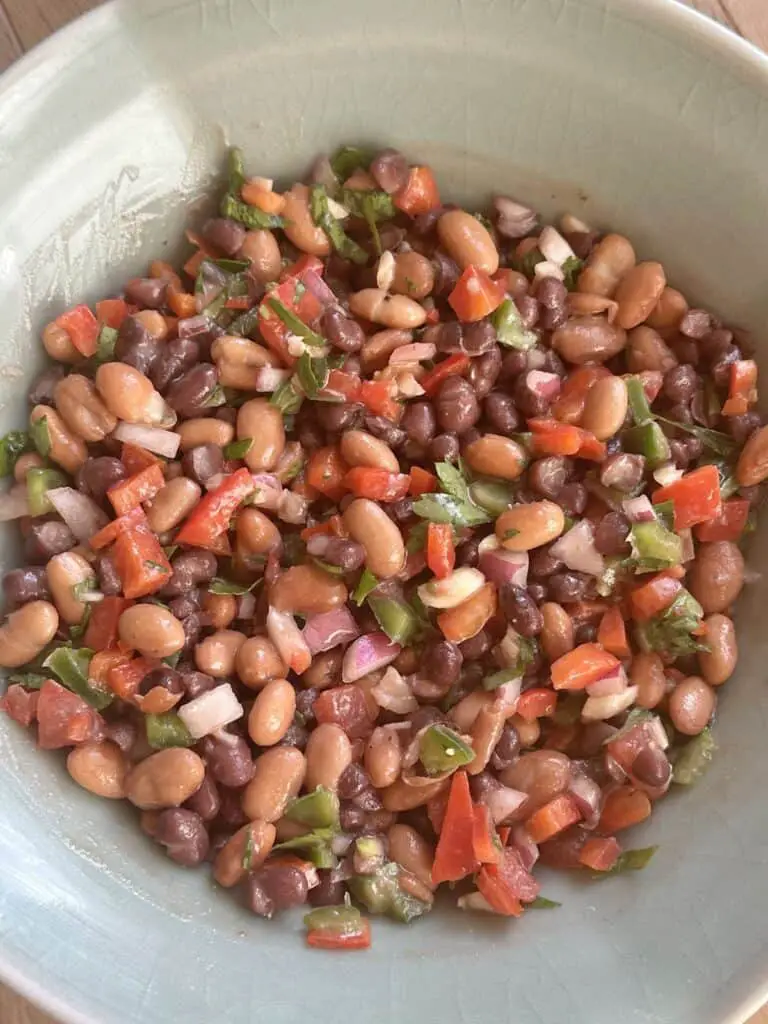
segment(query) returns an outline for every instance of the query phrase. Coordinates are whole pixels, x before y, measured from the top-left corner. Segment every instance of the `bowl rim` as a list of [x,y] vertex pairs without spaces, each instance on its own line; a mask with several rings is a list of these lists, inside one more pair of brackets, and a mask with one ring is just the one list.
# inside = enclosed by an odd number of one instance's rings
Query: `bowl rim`
[[[703,46],[729,64],[734,72],[750,80],[750,84],[761,85],[768,92],[768,53],[733,29],[687,4],[684,0],[584,0],[588,4],[600,3],[608,11],[617,11],[641,25],[657,26],[678,42],[684,39],[696,49]],[[108,34],[119,21],[119,9],[124,7],[124,0],[107,0],[99,6],[80,15],[26,51],[0,74],[0,111],[4,104],[13,101],[12,92],[33,79],[36,69],[63,59],[68,64],[75,63],[92,38],[103,32]],[[102,1024],[90,1011],[83,1012],[46,987],[44,980],[32,971],[10,964],[4,955],[9,944],[5,935],[0,940],[0,980],[12,993],[22,997],[63,1024]],[[721,1024],[743,1024],[768,1004],[768,971],[754,988],[735,1003]],[[183,0],[184,7],[194,0]]]

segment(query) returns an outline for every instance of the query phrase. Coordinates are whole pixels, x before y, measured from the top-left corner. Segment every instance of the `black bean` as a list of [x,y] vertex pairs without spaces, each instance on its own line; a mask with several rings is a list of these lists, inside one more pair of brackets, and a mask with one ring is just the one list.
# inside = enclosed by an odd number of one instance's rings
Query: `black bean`
[[331,871],[327,870],[318,871],[319,884],[309,891],[309,901],[314,907],[339,905],[343,902],[344,892],[344,886],[342,882],[333,879]]
[[546,547],[541,547],[533,550],[530,554],[530,563],[529,570],[531,576],[537,579],[545,579],[564,569],[564,564],[561,559],[551,554],[550,548]]
[[179,672],[182,678],[186,696],[188,700],[192,700],[206,692],[214,688],[217,684],[215,679],[211,676],[205,673],[200,672],[190,667],[186,667],[179,666]]
[[513,396],[516,405],[524,417],[528,418],[544,416],[548,411],[551,403],[549,399],[529,386],[527,374],[521,374],[515,381],[513,388]]
[[723,421],[726,430],[735,441],[740,444],[744,444],[748,438],[754,431],[760,427],[762,421],[759,413],[751,411],[746,413],[729,417],[725,417]]
[[378,793],[372,786],[368,786],[360,791],[352,800],[353,804],[368,813],[380,811],[383,807],[383,803]]
[[531,598],[537,606],[541,604],[546,600],[547,594],[546,587],[542,584],[533,582],[528,585],[528,592]]
[[187,592],[200,584],[209,582],[216,574],[218,567],[218,562],[216,557],[212,552],[201,549],[196,549],[183,552],[175,556],[171,562],[172,570],[172,576],[162,589],[162,594],[168,597],[177,596]]
[[459,650],[465,663],[470,663],[478,661],[484,657],[491,649],[493,642],[491,634],[485,629],[479,631],[476,635],[462,642],[459,646]]
[[407,234],[406,230],[390,222],[379,229],[379,239],[381,247],[383,251],[397,249],[405,239]]
[[699,437],[689,436],[683,440],[690,463],[691,462],[695,462],[702,456],[704,449],[704,443]]
[[456,553],[456,563],[458,567],[473,567],[477,566],[479,559],[479,541],[475,539],[471,539],[457,546]]
[[478,356],[487,352],[496,345],[496,330],[488,318],[463,325],[461,349],[469,356]]
[[511,723],[507,722],[495,747],[490,760],[490,767],[497,771],[501,771],[513,764],[520,752],[520,740],[516,729]]
[[632,763],[630,770],[633,777],[641,783],[654,788],[664,786],[669,779],[671,772],[671,764],[662,749],[648,746],[641,750]]
[[453,433],[441,433],[432,439],[429,448],[429,456],[432,461],[437,462],[445,461],[450,462],[456,462],[460,454],[460,448],[458,437]]
[[686,444],[683,440],[671,439],[669,444],[671,459],[677,469],[686,469],[690,461]]
[[703,338],[710,332],[712,323],[710,314],[702,309],[690,309],[683,317],[678,329],[684,335],[695,340],[699,340]]
[[552,331],[564,324],[568,317],[566,305],[568,293],[566,286],[556,278],[548,277],[540,281],[536,294],[536,298],[539,304],[539,326],[544,330]]
[[409,498],[403,498],[398,501],[384,504],[383,506],[388,515],[397,523],[403,523],[412,517],[413,513],[413,499]]
[[66,371],[61,364],[56,364],[43,371],[34,381],[28,392],[28,401],[33,406],[41,404],[48,405],[54,405],[54,389],[56,385],[65,375]]
[[127,282],[125,289],[125,296],[128,302],[142,309],[151,309],[156,310],[160,309],[165,305],[168,281],[156,278],[136,278]]
[[558,354],[552,349],[546,349],[541,370],[552,373],[562,377],[566,376],[567,371],[565,364]]
[[608,512],[598,523],[594,533],[594,545],[602,555],[616,555],[624,553],[628,548],[627,541],[630,531],[630,524],[625,516],[617,512]]
[[543,626],[543,618],[541,613],[525,588],[508,581],[502,585],[499,591],[499,597],[501,609],[510,625],[523,637],[533,637],[539,634]]
[[192,590],[169,601],[168,608],[175,617],[182,620],[199,611],[201,606],[201,594],[199,590]]
[[574,634],[574,640],[577,645],[584,643],[590,643],[595,641],[597,636],[597,627],[594,623],[584,622],[577,625]]
[[365,334],[361,326],[353,319],[337,308],[331,307],[324,312],[321,323],[321,329],[323,334],[334,347],[344,352],[356,352],[361,348],[365,340]]
[[389,148],[381,151],[376,155],[370,165],[370,174],[381,189],[389,194],[394,194],[406,185],[409,175],[409,165],[403,154],[396,150]]
[[210,774],[206,773],[203,782],[197,792],[185,802],[184,807],[195,813],[205,822],[213,821],[218,816],[221,806],[221,799],[216,784]]
[[664,395],[672,401],[684,403],[691,401],[697,389],[698,377],[692,365],[679,365],[668,370],[664,375],[663,386]]
[[78,490],[91,497],[99,503],[104,503],[109,489],[118,483],[127,478],[127,473],[122,463],[119,459],[106,456],[88,458],[78,470],[76,476],[76,483]]
[[630,493],[641,483],[645,470],[645,458],[641,455],[621,453],[617,453],[608,456],[600,468],[600,481],[605,487],[614,488],[624,493]]
[[571,470],[571,464],[565,456],[548,456],[531,463],[528,472],[528,485],[537,494],[552,500],[560,493],[566,484]]
[[455,287],[459,279],[461,272],[457,264],[438,249],[432,256],[432,263],[435,274],[435,279],[433,289],[433,295],[446,298]]
[[182,469],[183,475],[203,486],[212,477],[222,472],[224,464],[223,451],[219,446],[212,444],[204,444],[191,449],[185,453],[182,459]]
[[494,344],[488,351],[473,359],[467,372],[467,380],[474,390],[477,397],[481,399],[488,395],[498,379],[502,365],[502,357],[500,347]]
[[366,812],[352,804],[342,804],[340,811],[340,824],[342,829],[347,832],[359,834],[365,826],[366,822]]
[[315,414],[318,424],[329,433],[340,433],[352,429],[358,425],[362,419],[363,407],[357,403],[347,402],[316,402],[315,407]]
[[24,548],[25,560],[34,564],[46,563],[55,555],[71,550],[77,543],[73,533],[65,523],[56,521],[50,521],[42,523],[33,523],[24,541]]
[[277,745],[287,746],[291,746],[303,751],[307,744],[310,734],[308,729],[297,721],[294,721],[280,740]]
[[723,329],[714,329],[703,338],[699,345],[699,352],[705,363],[713,364],[729,355],[733,358],[738,358],[737,350],[733,344],[733,335],[731,331]]
[[122,582],[116,567],[113,557],[108,554],[101,554],[97,560],[96,567],[99,586],[99,590],[107,596],[114,596],[119,595],[122,591]]
[[365,560],[365,552],[362,546],[356,542],[339,538],[331,537],[322,559],[332,565],[340,567],[345,573],[361,568]]
[[500,376],[503,381],[511,381],[524,371],[527,370],[527,360],[525,351],[513,350],[504,354],[502,364]]
[[499,391],[491,391],[484,400],[484,412],[490,426],[495,433],[507,436],[518,431],[520,427],[520,418],[511,396]]
[[184,686],[182,676],[174,669],[169,666],[163,666],[151,670],[142,680],[139,686],[139,693],[144,696],[157,686],[173,694],[180,694],[184,692]]
[[160,812],[154,827],[153,838],[165,847],[169,857],[176,862],[184,866],[196,866],[206,859],[209,848],[209,837],[202,818],[192,811],[179,808],[170,808]]
[[729,386],[731,375],[731,368],[733,363],[739,359],[740,353],[738,349],[734,348],[721,358],[714,362],[710,367],[710,375],[712,379],[717,387],[726,390]]
[[420,672],[433,682],[444,684],[448,687],[457,681],[460,675],[463,659],[462,651],[457,644],[444,640],[437,640],[429,643],[423,651],[420,663]]
[[515,300],[520,314],[522,325],[527,329],[531,329],[538,323],[539,313],[539,306],[535,297],[531,295],[524,295]]
[[581,260],[586,260],[590,255],[599,237],[596,232],[588,232],[580,231],[578,232],[565,232],[564,236],[573,250],[577,258]]
[[218,383],[218,375],[215,365],[208,363],[199,363],[170,385],[166,396],[166,400],[173,410],[183,417],[193,417],[205,412],[207,408],[207,403],[211,398]]
[[246,902],[250,909],[261,916],[269,918],[275,913],[306,904],[309,890],[306,876],[302,870],[294,865],[269,862],[250,875],[246,881]]
[[229,218],[212,218],[205,223],[202,230],[203,237],[213,246],[221,250],[226,256],[233,257],[237,255],[246,238],[246,230],[243,225]]
[[126,719],[122,719],[108,724],[106,731],[106,738],[115,744],[123,753],[128,754],[132,749],[136,743],[138,738],[138,729],[134,723]]
[[370,788],[371,784],[370,778],[364,768],[354,761],[344,770],[339,778],[338,785],[338,794],[340,799],[345,801],[351,800],[365,790]]
[[425,343],[434,344],[439,352],[446,354],[454,354],[461,351],[463,336],[463,325],[457,321],[445,321],[440,323],[426,327],[424,331],[423,338]]
[[315,722],[314,704],[320,692],[314,687],[310,687],[296,692],[296,714],[306,725]]
[[241,788],[249,782],[253,774],[254,764],[247,742],[242,738],[228,733],[226,739],[209,736],[202,739],[199,745],[201,756],[205,759],[208,770],[215,781],[225,787],[237,789]]
[[433,439],[436,429],[436,419],[435,410],[431,402],[424,400],[420,400],[408,403],[400,423],[409,439],[422,446],[426,446]]
[[315,418],[311,407],[316,403],[306,403],[299,414],[296,425],[296,431],[299,442],[305,451],[311,452],[325,445],[325,437],[324,432]]
[[198,341],[188,338],[176,338],[164,344],[159,356],[151,369],[150,377],[154,386],[159,392],[164,393],[171,383],[180,378],[196,364],[201,358],[201,347]]
[[382,440],[392,448],[396,449],[406,440],[406,432],[385,417],[379,416],[367,416],[365,419],[365,426],[368,431],[376,437]]
[[567,516],[576,517],[582,515],[586,507],[588,497],[588,493],[585,486],[581,483],[577,482],[571,482],[566,484],[554,498],[555,502],[560,505]]
[[480,411],[478,400],[471,386],[464,378],[455,375],[446,379],[440,387],[435,404],[438,423],[442,431],[448,431],[461,434],[473,427],[479,419]]
[[18,606],[37,600],[50,600],[50,592],[48,586],[45,567],[27,567],[9,571],[3,577],[2,585],[5,600],[9,605]]
[[583,600],[587,595],[590,585],[590,578],[575,572],[568,571],[556,573],[550,576],[547,582],[549,599],[560,604],[577,602]]
[[413,223],[413,230],[416,235],[424,237],[435,230],[438,221],[442,215],[448,208],[455,208],[455,206],[438,206],[416,216]]

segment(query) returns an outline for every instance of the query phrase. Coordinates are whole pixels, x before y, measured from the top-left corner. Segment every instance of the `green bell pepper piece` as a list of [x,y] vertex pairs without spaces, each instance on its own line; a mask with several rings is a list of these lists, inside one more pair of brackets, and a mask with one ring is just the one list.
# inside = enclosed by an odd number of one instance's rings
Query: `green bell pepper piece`
[[339,823],[339,800],[336,794],[320,785],[312,792],[292,801],[284,815],[291,820],[314,829],[321,828],[337,828]]
[[475,756],[473,748],[463,740],[460,735],[446,726],[437,724],[429,727],[422,736],[420,742],[420,759],[428,775],[437,775],[449,770],[461,767],[471,762]]
[[641,425],[630,428],[623,433],[622,438],[625,450],[642,455],[646,458],[649,468],[653,469],[670,460],[671,452],[669,442],[658,423],[650,421]]
[[176,712],[171,711],[161,714],[145,714],[145,721],[146,735],[149,746],[157,750],[175,747],[190,747],[195,742],[185,724]]
[[67,478],[57,470],[41,468],[31,468],[26,474],[27,495],[30,512],[33,517],[44,515],[52,511],[53,507],[47,495],[48,490],[67,486]]

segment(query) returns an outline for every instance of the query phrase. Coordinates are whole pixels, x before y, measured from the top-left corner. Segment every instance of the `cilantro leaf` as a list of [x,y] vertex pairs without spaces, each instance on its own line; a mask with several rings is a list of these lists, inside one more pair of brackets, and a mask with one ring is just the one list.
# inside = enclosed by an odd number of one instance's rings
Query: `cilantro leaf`
[[711,730],[708,726],[698,735],[685,744],[674,762],[672,781],[676,784],[688,786],[698,781],[707,770],[717,749]]
[[0,440],[0,477],[4,477],[13,473],[18,458],[32,447],[32,440],[26,431],[11,431]]
[[538,896],[531,902],[525,905],[530,909],[549,909],[558,908],[562,906],[561,902],[554,901],[542,896]]
[[341,146],[330,160],[331,168],[338,179],[342,182],[351,176],[353,172],[359,169],[367,170],[375,154],[374,150],[359,147],[347,146]]
[[370,217],[375,221],[383,221],[392,219],[397,213],[392,197],[387,193],[380,190],[361,190],[345,188],[341,190],[339,201],[354,216],[364,218]]
[[266,213],[239,200],[230,194],[226,194],[222,200],[220,210],[221,217],[232,219],[241,223],[247,228],[257,230],[283,227],[285,223],[284,219],[278,215]]
[[297,377],[307,397],[314,398],[327,384],[329,377],[329,372],[327,361],[322,357],[312,357],[309,352],[305,350],[299,358],[297,365]]
[[352,596],[352,599],[359,608],[369,595],[379,584],[378,578],[366,568],[362,572],[356,588]]
[[574,255],[566,259],[561,268],[564,274],[564,283],[568,291],[575,291],[577,284],[577,279],[583,267],[583,261]]
[[593,872],[592,879],[598,880],[632,871],[638,871],[645,868],[658,850],[658,846],[628,850],[621,854],[612,868],[604,872]]
[[325,187],[321,185],[310,186],[310,210],[313,222],[325,232],[334,248],[342,257],[361,265],[368,261],[368,255],[365,250],[346,234],[341,223],[331,212],[328,202],[328,196]]

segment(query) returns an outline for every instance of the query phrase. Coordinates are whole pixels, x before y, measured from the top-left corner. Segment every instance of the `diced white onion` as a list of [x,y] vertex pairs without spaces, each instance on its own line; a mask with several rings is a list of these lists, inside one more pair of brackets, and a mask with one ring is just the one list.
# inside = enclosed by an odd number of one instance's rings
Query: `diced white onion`
[[528,799],[527,794],[505,786],[490,789],[481,799],[488,807],[495,825],[502,823],[520,808]]
[[301,495],[289,490],[284,490],[278,499],[277,510],[278,518],[285,522],[296,525],[301,524],[306,522],[308,511],[308,500]]
[[381,254],[377,265],[376,276],[377,287],[387,292],[393,284],[395,273],[395,260],[391,251],[387,250]]
[[544,227],[540,235],[538,246],[546,261],[552,262],[560,269],[567,260],[575,258],[575,253],[564,237],[553,227],[548,225]]
[[636,523],[651,522],[656,519],[656,514],[650,501],[647,495],[641,495],[637,497],[629,499],[624,499],[621,504],[623,512],[631,522]]
[[553,278],[563,282],[565,278],[564,273],[559,264],[546,260],[535,265],[534,270],[535,277],[538,279],[549,278]]
[[425,394],[425,391],[412,372],[404,371],[400,371],[396,377],[399,395],[405,398],[415,398]]
[[571,570],[596,576],[600,576],[604,572],[605,566],[604,558],[595,547],[593,525],[587,520],[581,520],[556,542],[550,549],[553,556],[562,560]]
[[418,703],[408,683],[394,667],[390,666],[386,670],[378,684],[371,689],[371,693],[379,706],[397,714],[408,714],[418,710]]
[[108,518],[101,508],[89,497],[71,487],[64,487],[48,490],[47,496],[53,506],[79,542],[86,542],[108,523]]
[[179,449],[181,441],[180,435],[174,432],[157,427],[152,427],[139,424],[134,424],[120,421],[111,435],[118,440],[136,445],[141,448],[167,458],[171,459],[175,457]]
[[602,697],[589,697],[582,708],[581,717],[582,721],[589,722],[607,720],[628,709],[635,701],[639,688],[633,685],[621,693]]
[[206,692],[179,708],[178,714],[194,739],[199,739],[214,732],[243,717],[244,710],[237,698],[232,687],[228,682]]
[[262,367],[257,373],[254,382],[254,390],[264,393],[272,393],[290,378],[292,371],[274,367]]
[[501,547],[500,543],[496,537],[492,532],[481,540],[478,545],[478,554],[482,555],[488,552],[496,550]]
[[434,579],[418,587],[418,594],[423,604],[428,607],[442,609],[454,608],[465,601],[480,589],[485,583],[485,577],[479,570],[467,567],[459,568],[443,579]]
[[673,462],[668,462],[656,468],[653,472],[653,477],[658,484],[663,487],[668,486],[675,482],[683,476],[683,471],[678,469]]
[[436,344],[425,342],[416,342],[396,348],[391,354],[389,358],[389,365],[394,365],[406,363],[416,363],[434,358],[436,351]]
[[583,220],[570,213],[565,213],[560,220],[560,225],[561,231],[570,234],[590,233],[591,229]]
[[585,687],[589,696],[602,697],[610,696],[622,693],[626,690],[628,684],[626,674],[622,666],[618,665],[612,672]]
[[690,528],[685,528],[678,531],[678,534],[682,543],[682,562],[686,563],[695,559],[695,550],[692,532]]
[[338,220],[346,219],[350,215],[350,211],[344,206],[329,196],[327,202],[329,211],[334,218]]

